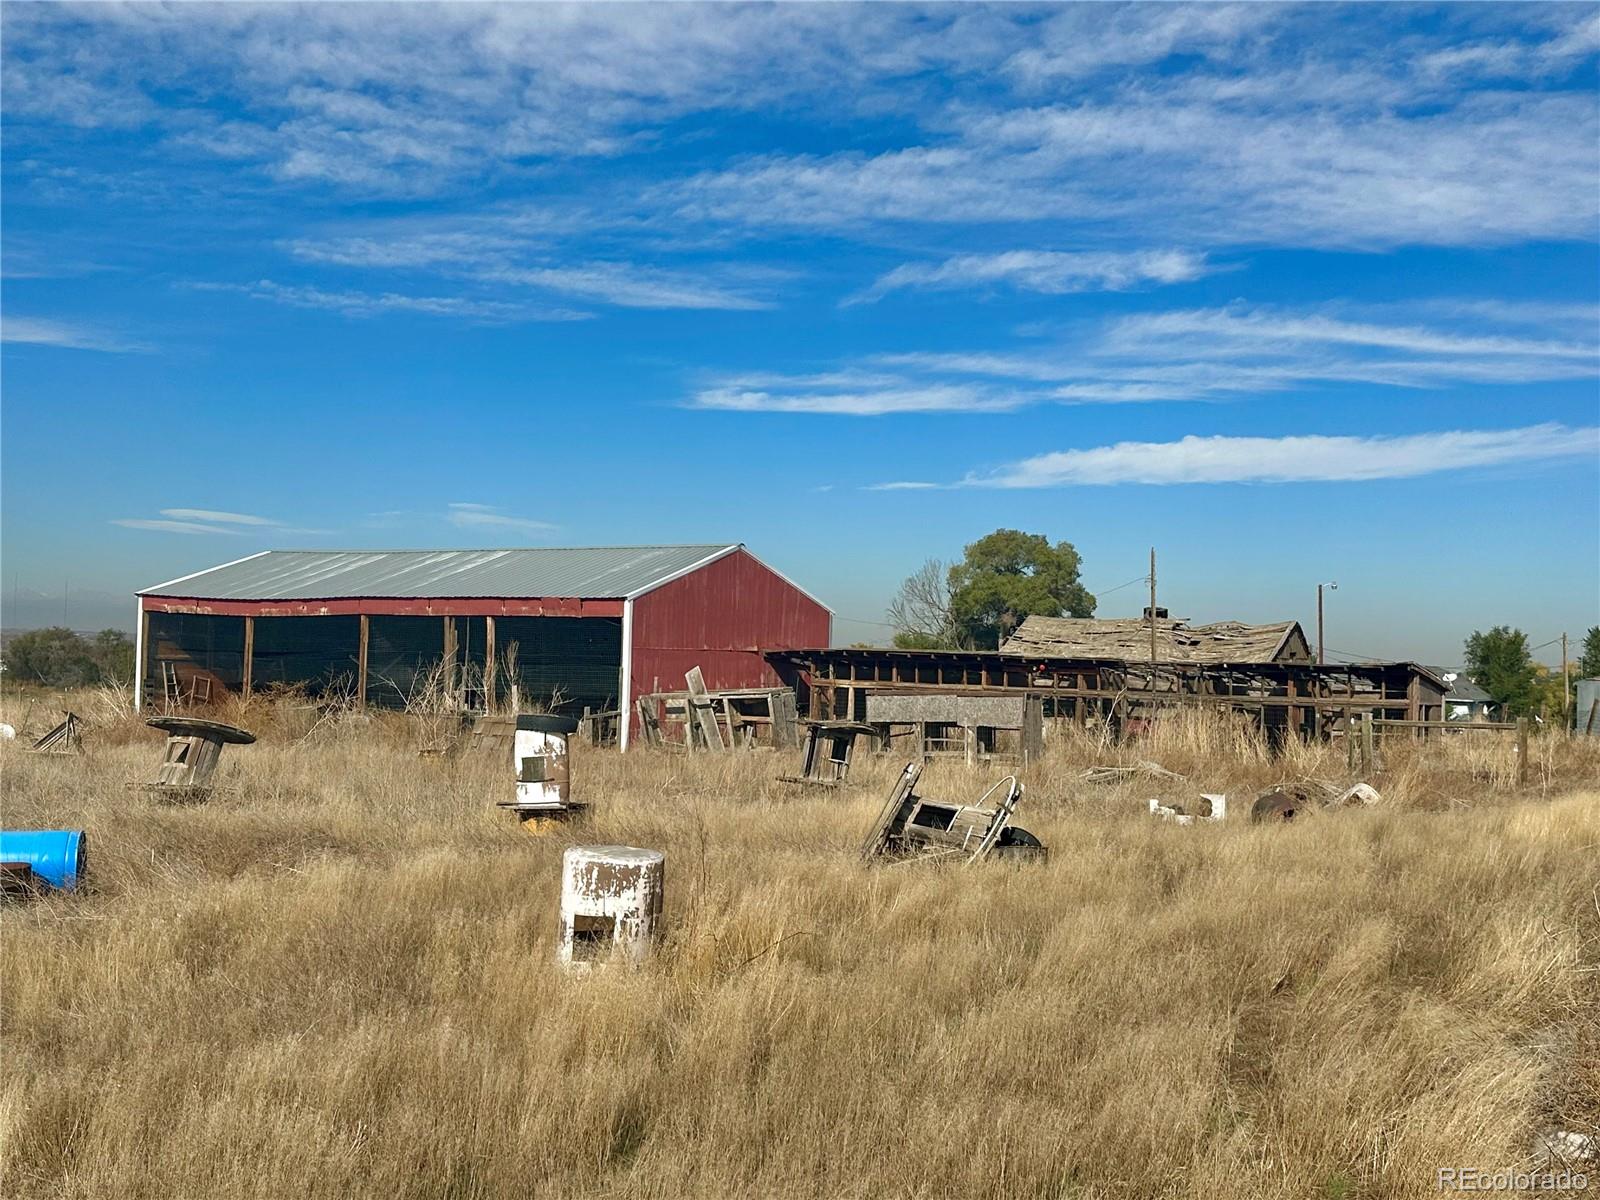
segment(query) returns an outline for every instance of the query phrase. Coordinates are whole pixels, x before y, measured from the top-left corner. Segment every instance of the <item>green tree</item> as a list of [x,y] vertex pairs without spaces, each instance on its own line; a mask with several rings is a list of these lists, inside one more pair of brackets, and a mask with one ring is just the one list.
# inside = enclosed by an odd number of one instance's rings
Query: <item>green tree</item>
[[132,639],[123,630],[105,629],[86,642],[88,654],[95,667],[99,681],[107,683],[114,682],[132,683],[134,672],[134,657],[135,647]]
[[951,623],[970,646],[993,649],[1028,615],[1089,617],[1094,613],[1095,599],[1079,582],[1081,558],[1070,542],[1051,544],[1045,536],[1002,528],[966,546],[963,561],[949,569]]
[[83,686],[98,681],[98,671],[88,656],[85,644],[77,634],[65,627],[51,627],[19,634],[7,644],[5,652],[7,671],[17,681],[53,687]]
[[1584,638],[1577,668],[1578,678],[1600,678],[1600,625],[1589,629]]
[[1497,626],[1487,632],[1475,631],[1464,644],[1467,671],[1471,678],[1513,716],[1534,715],[1539,699],[1538,673],[1532,661],[1526,634],[1506,626]]
[[127,635],[119,630],[104,630],[87,640],[66,627],[52,627],[20,634],[7,644],[4,655],[8,674],[15,680],[52,687],[71,688],[118,680],[132,681],[134,647]]

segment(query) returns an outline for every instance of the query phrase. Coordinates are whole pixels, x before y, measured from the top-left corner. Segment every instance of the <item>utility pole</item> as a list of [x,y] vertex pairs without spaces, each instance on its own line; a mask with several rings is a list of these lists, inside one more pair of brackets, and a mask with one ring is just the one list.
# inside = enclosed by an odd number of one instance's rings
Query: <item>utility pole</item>
[[1317,584],[1317,657],[1318,665],[1325,665],[1324,614],[1323,593],[1325,587],[1331,590],[1337,590],[1337,581]]
[[1156,553],[1153,546],[1150,551],[1150,573],[1149,577],[1150,589],[1149,608],[1151,677],[1150,688],[1153,697],[1156,685],[1157,642],[1156,571]]
[[1562,706],[1563,728],[1567,729],[1571,726],[1570,713],[1571,698],[1570,671],[1568,652],[1568,634],[1564,631],[1561,636],[1563,687],[1563,702]]

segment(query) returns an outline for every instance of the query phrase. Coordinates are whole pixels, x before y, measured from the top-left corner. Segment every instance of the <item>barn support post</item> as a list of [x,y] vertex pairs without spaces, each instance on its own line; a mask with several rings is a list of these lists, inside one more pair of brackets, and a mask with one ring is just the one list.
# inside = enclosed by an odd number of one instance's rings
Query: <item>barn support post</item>
[[241,676],[241,693],[247,699],[252,695],[253,681],[253,661],[255,626],[255,616],[246,616],[243,620],[244,625]]
[[486,615],[485,620],[485,638],[483,684],[485,697],[485,711],[491,713],[495,711],[496,703],[496,624],[494,615]]
[[149,629],[149,615],[142,599],[138,599],[139,608],[136,626],[134,701],[135,712],[142,710],[144,690],[148,667]]
[[[619,751],[624,752],[629,748],[631,728],[634,718],[632,689],[633,627],[634,603],[633,598],[625,598],[623,608],[621,639],[621,660],[619,672]],[[692,744],[692,737],[687,739]]]
[[445,616],[443,620],[443,648],[442,655],[444,688],[448,697],[454,697],[456,690],[456,674],[457,642],[455,624],[453,617]]
[[369,640],[369,631],[370,617],[364,613],[359,615],[358,619],[357,694],[357,702],[360,708],[365,709],[367,702]]

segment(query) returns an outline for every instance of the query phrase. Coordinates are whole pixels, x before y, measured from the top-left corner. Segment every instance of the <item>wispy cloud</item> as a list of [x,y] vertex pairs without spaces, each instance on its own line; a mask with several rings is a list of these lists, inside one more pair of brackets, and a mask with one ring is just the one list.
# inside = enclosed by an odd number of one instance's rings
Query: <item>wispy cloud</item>
[[190,535],[239,535],[242,531],[238,529],[196,522],[160,519],[123,518],[110,520],[110,524],[130,529]]
[[1179,283],[1197,279],[1213,270],[1204,255],[1174,249],[1131,252],[1067,252],[1032,250],[1015,250],[991,254],[962,254],[934,263],[907,263],[887,273],[862,292],[846,299],[845,304],[872,302],[900,289],[947,290],[1005,286],[1016,290],[1052,294],[1094,291],[1124,291],[1144,286]]
[[538,267],[505,267],[480,271],[477,277],[508,284],[536,287],[585,299],[631,308],[672,309],[762,310],[774,307],[770,301],[744,294],[719,283],[682,272],[642,268],[630,264],[610,262],[589,262],[566,266]]
[[454,502],[447,506],[446,519],[457,527],[471,529],[489,528],[538,535],[550,534],[559,527],[546,521],[509,515],[495,506],[464,502]]
[[970,475],[961,482],[967,487],[1032,488],[1119,484],[1173,485],[1178,484],[1334,482],[1405,478],[1448,471],[1600,454],[1600,428],[1570,428],[1551,423],[1523,428],[1494,431],[1456,431],[1397,436],[1186,437],[1176,442],[1125,442],[1089,449],[1066,450],[1030,457],[989,472]]
[[793,390],[759,390],[726,386],[705,388],[694,395],[689,407],[724,411],[874,416],[901,413],[959,412],[1004,412],[1029,404],[1031,397],[1021,393],[970,384],[913,384],[903,380],[866,390],[816,390],[805,383]]
[[179,519],[257,527],[279,526],[283,523],[268,518],[254,515],[223,511],[185,508],[170,508],[160,510],[163,517]]
[[6,314],[0,321],[0,341],[111,353],[149,353],[151,347],[90,326],[70,322]]
[[813,114],[832,129],[865,113],[891,116],[902,136],[884,150],[773,154],[708,161],[696,175],[619,188],[573,173],[558,176],[556,208],[574,200],[610,218],[684,230],[690,224],[858,230],[889,223],[1071,222],[1187,244],[1470,245],[1593,235],[1599,118],[1591,94],[1597,23],[1586,6],[1527,6],[1444,15],[1425,32],[1384,8],[1331,12],[1319,6],[1067,6],[1057,9],[898,6],[482,6],[148,7],[133,21],[119,8],[37,6],[8,9],[5,93],[12,156],[46,153],[62,129],[152,128],[171,160],[213,162],[288,186],[380,197],[462,193],[561,166],[654,151],[699,115],[765,111]]
[[1463,335],[1417,327],[1354,322],[1317,314],[1303,315],[1237,306],[1225,309],[1174,311],[1125,317],[1112,324],[1099,348],[1103,353],[1167,357],[1231,357],[1243,352],[1262,354],[1305,345],[1369,348],[1419,354],[1594,360],[1600,352],[1593,340],[1587,344],[1503,336]]
[[176,507],[160,509],[160,519],[131,518],[113,519],[110,524],[132,529],[193,535],[291,534],[310,535],[325,535],[334,531],[326,529],[293,527],[281,521],[257,515],[218,510]]
[[1498,302],[1450,329],[1421,324],[1247,306],[1141,314],[1078,327],[1070,340],[1043,348],[885,353],[811,374],[746,373],[711,378],[694,390],[688,406],[733,411],[868,415],[921,412],[1002,412],[1040,404],[1120,404],[1224,400],[1349,384],[1421,389],[1600,378],[1600,327],[1585,331],[1580,321],[1562,325],[1560,338],[1527,337],[1527,327],[1541,324]]
[[197,283],[190,285],[201,290],[234,292],[292,307],[329,311],[353,318],[369,318],[396,313],[459,318],[490,324],[583,320],[593,315],[581,311],[539,308],[519,303],[461,296],[418,296],[391,292],[377,293],[344,290],[332,291],[305,285],[286,285],[264,279],[250,284]]

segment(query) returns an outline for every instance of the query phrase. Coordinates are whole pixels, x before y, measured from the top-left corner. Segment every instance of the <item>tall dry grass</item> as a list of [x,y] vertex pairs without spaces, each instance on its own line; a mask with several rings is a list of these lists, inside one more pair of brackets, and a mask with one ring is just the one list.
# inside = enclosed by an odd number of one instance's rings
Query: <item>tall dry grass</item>
[[[210,804],[173,809],[123,785],[153,772],[160,738],[132,723],[91,742],[81,760],[2,750],[5,825],[90,829],[93,890],[6,910],[0,974],[5,1065],[0,1101],[4,1194],[67,1197],[1123,1197],[1434,1196],[1436,1166],[1506,1167],[1525,1161],[1536,1128],[1592,1129],[1600,1118],[1600,754],[1588,746],[1535,738],[1535,779],[1519,792],[1509,742],[1387,746],[1383,806],[1268,829],[1243,820],[1183,829],[1149,819],[1144,799],[1183,791],[1138,780],[1095,788],[1077,778],[1083,765],[1152,759],[1237,798],[1289,777],[1344,778],[1342,751],[1300,747],[1275,760],[1242,729],[1184,717],[1125,747],[1069,731],[1030,769],[1019,820],[1052,846],[1049,862],[962,871],[922,864],[863,867],[853,852],[901,763],[858,758],[854,788],[819,796],[773,782],[794,763],[769,753],[689,757],[576,749],[574,782],[591,815],[559,836],[531,838],[492,803],[510,790],[508,764],[421,760],[403,721],[307,723],[305,714],[253,712],[263,741],[228,751]],[[637,843],[668,853],[667,935],[646,969],[568,979],[553,964],[559,856],[567,840]],[[935,763],[923,790],[951,798],[977,795],[989,774]]]

